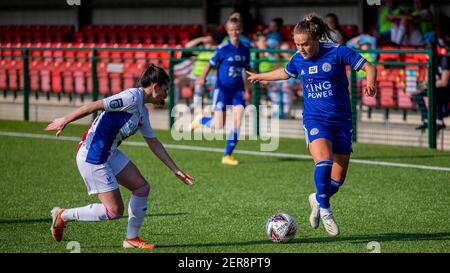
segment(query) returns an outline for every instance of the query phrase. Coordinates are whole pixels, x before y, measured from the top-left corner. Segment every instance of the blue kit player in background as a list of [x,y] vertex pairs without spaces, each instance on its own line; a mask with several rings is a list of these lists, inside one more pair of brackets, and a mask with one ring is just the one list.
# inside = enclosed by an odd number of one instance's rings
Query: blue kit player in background
[[206,76],[212,67],[217,67],[217,79],[214,92],[213,101],[213,105],[214,117],[206,117],[202,114],[195,118],[192,124],[192,130],[202,125],[210,128],[219,129],[223,127],[226,121],[226,106],[232,106],[233,114],[233,119],[232,128],[227,139],[225,151],[222,160],[223,164],[234,166],[240,163],[231,155],[238,141],[239,131],[244,110],[245,104],[244,92],[245,88],[244,83],[244,69],[250,69],[250,49],[242,43],[239,38],[241,30],[241,21],[232,17],[227,21],[225,26],[229,39],[218,47],[213,57],[206,66],[203,74],[198,80],[198,85],[204,85]]
[[304,95],[304,103],[303,120],[307,145],[315,164],[314,178],[317,192],[309,195],[309,201],[311,208],[310,223],[313,228],[317,228],[321,219],[327,232],[333,236],[339,235],[339,230],[330,207],[330,197],[334,195],[344,183],[352,150],[352,116],[346,72],[346,65],[357,71],[361,69],[366,72],[367,86],[363,89],[366,95],[372,96],[376,95],[376,69],[356,52],[345,46],[335,43],[332,39],[328,28],[322,19],[315,14],[308,14],[294,28],[294,41],[298,50],[285,67],[266,73],[258,74],[247,72],[249,82],[286,80],[291,77],[296,78],[300,75],[302,80]]
[[51,231],[53,238],[57,241],[61,241],[68,221],[94,222],[122,218],[124,207],[118,184],[122,185],[132,192],[128,208],[128,221],[127,234],[123,241],[123,247],[130,248],[152,249],[156,245],[145,242],[138,235],[147,211],[150,186],[138,169],[118,148],[123,140],[139,131],[144,138],[149,148],[185,185],[193,185],[193,178],[178,168],[156,137],[150,124],[148,111],[145,105],[147,103],[160,104],[167,96],[167,91],[169,80],[167,73],[159,67],[150,64],[142,74],[139,80],[140,87],[127,89],[111,97],[89,103],[60,118],[55,119],[44,130],[49,131],[56,131],[57,136],[64,130],[65,126],[74,121],[98,111],[103,111],[94,121],[84,134],[78,146],[76,160],[78,168],[87,188],[89,194],[95,194],[101,203],[92,204],[82,207],[64,209],[56,207],[51,211],[52,219]]

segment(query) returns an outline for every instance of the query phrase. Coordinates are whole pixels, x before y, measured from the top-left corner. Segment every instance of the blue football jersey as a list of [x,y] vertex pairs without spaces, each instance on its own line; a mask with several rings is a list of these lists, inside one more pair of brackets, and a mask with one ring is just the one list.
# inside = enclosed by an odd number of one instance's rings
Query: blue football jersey
[[215,53],[209,62],[212,67],[218,67],[217,75],[216,88],[222,91],[231,92],[244,90],[243,69],[250,68],[250,49],[240,42],[238,47],[235,47],[229,40],[222,44],[217,48]]
[[295,53],[285,68],[285,72],[290,76],[296,78],[300,75],[302,80],[304,101],[303,120],[311,119],[318,120],[331,124],[336,124],[340,122],[347,122],[351,121],[352,117],[349,93],[349,85],[346,73],[346,65],[350,65],[352,69],[359,71],[363,66],[366,61],[363,57],[353,50],[345,46],[334,43],[321,43],[318,55],[308,60],[304,59],[299,52]]

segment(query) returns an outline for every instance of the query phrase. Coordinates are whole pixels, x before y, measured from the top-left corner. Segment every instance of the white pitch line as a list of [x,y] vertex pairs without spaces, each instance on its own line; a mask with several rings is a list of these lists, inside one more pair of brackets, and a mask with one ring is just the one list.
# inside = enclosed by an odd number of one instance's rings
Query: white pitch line
[[[394,167],[408,168],[443,171],[450,171],[450,167],[433,166],[423,165],[409,164],[389,162],[351,159],[352,163],[383,166]],[[0,131],[0,136],[19,137],[39,139],[57,140],[79,142],[81,138],[80,137],[60,136],[58,137],[50,135],[28,133],[24,133],[4,131]],[[260,156],[266,156],[284,158],[311,159],[311,156],[302,154],[276,153],[270,152],[264,152],[245,150],[235,150],[233,153]],[[197,151],[212,152],[223,153],[223,148],[216,148],[197,146],[184,145],[168,144],[164,144],[164,147],[171,149],[184,150]],[[123,145],[134,146],[148,146],[143,142],[126,141],[121,144]]]

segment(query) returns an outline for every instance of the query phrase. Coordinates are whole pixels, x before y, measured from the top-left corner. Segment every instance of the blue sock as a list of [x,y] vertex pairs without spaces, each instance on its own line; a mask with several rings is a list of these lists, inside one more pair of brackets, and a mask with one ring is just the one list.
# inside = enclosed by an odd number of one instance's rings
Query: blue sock
[[212,126],[212,117],[204,117],[200,119],[200,124],[207,127],[211,128]]
[[339,191],[339,189],[343,184],[344,182],[337,181],[333,179],[330,180],[331,182],[329,196],[330,197],[332,196]]
[[316,186],[317,191],[316,198],[320,205],[320,207],[326,209],[330,207],[330,201],[329,203],[330,198],[329,194],[330,192],[331,178],[331,173],[333,161],[329,160],[322,160],[317,162],[314,174],[314,178]]
[[239,131],[238,129],[232,129],[229,134],[228,138],[227,139],[225,151],[224,155],[227,156],[227,155],[231,155],[238,141],[238,137]]

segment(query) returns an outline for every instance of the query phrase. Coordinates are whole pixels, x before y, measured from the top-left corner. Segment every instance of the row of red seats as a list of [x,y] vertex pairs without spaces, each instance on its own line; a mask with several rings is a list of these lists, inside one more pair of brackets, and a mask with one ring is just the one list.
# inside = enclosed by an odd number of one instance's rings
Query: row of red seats
[[[91,63],[83,60],[77,61],[49,62],[36,59],[31,61],[29,66],[31,91],[35,93],[41,92],[44,93],[86,94],[92,94],[92,70]],[[134,87],[137,80],[147,63],[128,63],[123,65],[123,73],[117,72],[110,72],[107,70],[108,64],[100,61],[97,66],[98,92],[103,95],[109,95],[118,93],[127,88]],[[0,63],[0,90],[20,91],[24,88],[22,62],[14,60],[7,64],[7,60],[3,59]]]
[[83,28],[81,31],[74,34],[74,40],[78,42],[99,43],[145,43],[149,44],[153,43],[160,44],[170,44],[168,45],[184,44],[190,40],[201,35],[202,34],[200,25],[151,25],[111,26],[93,25]]
[[[378,59],[378,61],[382,62],[386,61],[405,62],[428,62],[428,54],[422,53],[380,53]],[[378,49],[383,50],[417,50],[424,49],[419,47],[403,46],[397,46],[399,47],[391,46],[383,46]]]
[[0,26],[0,42],[5,43],[19,43],[42,42],[58,42],[69,41],[73,39],[74,30],[73,26],[65,25],[24,25],[20,26],[10,25],[12,26],[7,25],[5,26]]
[[[92,71],[91,64],[92,50],[79,50],[86,46],[83,44],[43,44],[42,47],[69,48],[74,50],[50,50],[46,49],[30,51],[31,58],[29,63],[31,86],[33,92],[43,92],[88,94],[92,92]],[[135,85],[137,79],[142,71],[149,62],[168,68],[169,64],[169,51],[163,51],[103,50],[99,48],[97,55],[99,58],[97,66],[97,74],[100,94],[114,94]],[[2,58],[0,69],[0,90],[8,90],[17,91],[23,89],[23,67],[22,50],[3,49],[1,53]],[[122,65],[123,72],[116,72],[108,71],[108,64],[117,64]],[[96,46],[101,47],[118,47],[120,46],[107,44],[101,45],[90,44],[87,48]],[[160,45],[136,45],[136,48],[163,47]],[[26,46],[38,47],[39,44],[32,44]],[[20,46],[20,43],[12,46]]]
[[200,25],[193,24],[189,25],[95,25],[91,25],[84,27],[80,32],[74,32],[74,28],[71,26],[44,25],[40,26],[0,26],[0,43],[60,42],[66,42],[73,41],[87,43],[149,43],[168,44],[172,45],[179,44],[184,44],[188,41],[202,34]]

